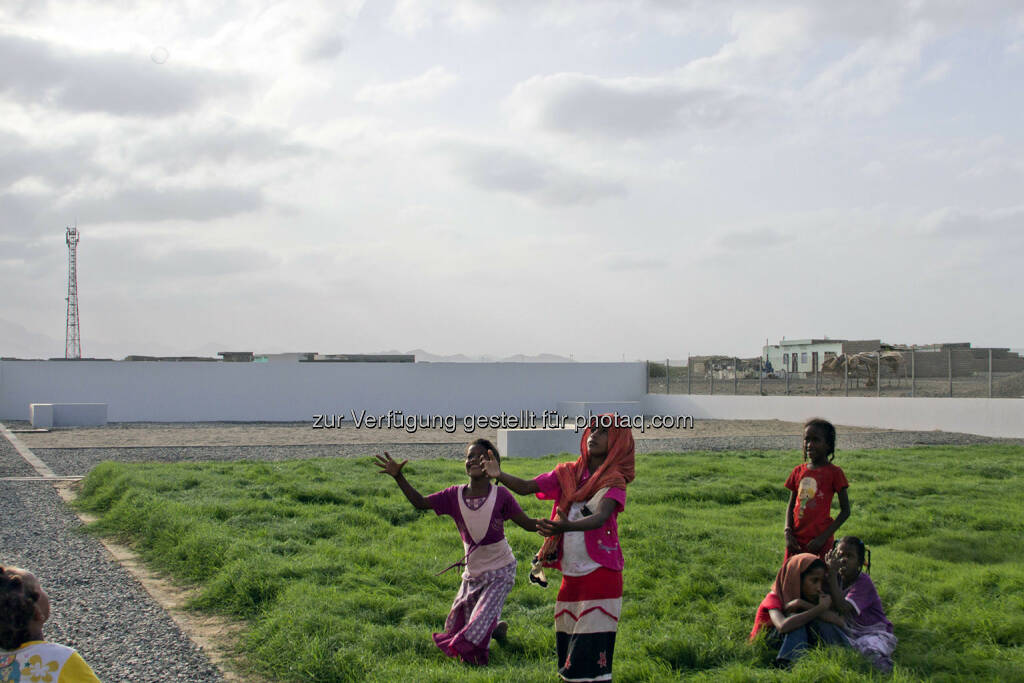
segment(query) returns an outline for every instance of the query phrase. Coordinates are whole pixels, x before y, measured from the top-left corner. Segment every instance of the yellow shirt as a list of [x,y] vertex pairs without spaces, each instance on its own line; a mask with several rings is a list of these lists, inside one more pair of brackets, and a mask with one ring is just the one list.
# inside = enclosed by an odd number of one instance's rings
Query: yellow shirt
[[73,649],[62,645],[40,641],[28,641],[14,651],[0,651],[0,683],[99,683],[99,680],[79,654]]

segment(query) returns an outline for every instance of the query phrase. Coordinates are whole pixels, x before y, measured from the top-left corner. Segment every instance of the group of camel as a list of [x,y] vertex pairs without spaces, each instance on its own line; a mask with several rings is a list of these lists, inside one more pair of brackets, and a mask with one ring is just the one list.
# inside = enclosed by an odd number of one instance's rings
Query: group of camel
[[866,386],[870,387],[875,386],[880,362],[883,368],[887,368],[889,377],[896,377],[899,385],[901,376],[899,370],[904,361],[902,353],[894,351],[886,352],[864,352],[853,354],[838,354],[825,360],[822,364],[821,369],[822,373],[828,373],[841,377],[840,387],[845,382],[845,378],[866,378]]

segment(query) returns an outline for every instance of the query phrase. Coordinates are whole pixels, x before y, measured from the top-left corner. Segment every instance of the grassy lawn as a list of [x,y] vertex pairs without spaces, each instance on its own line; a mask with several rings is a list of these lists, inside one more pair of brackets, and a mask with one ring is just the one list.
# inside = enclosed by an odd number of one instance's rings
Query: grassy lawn
[[[508,523],[506,532],[520,565],[516,583],[503,612],[511,627],[507,645],[492,644],[491,666],[477,670],[445,658],[429,636],[441,628],[460,581],[457,571],[433,575],[461,556],[462,547],[452,520],[413,510],[393,483],[365,458],[262,463],[101,464],[88,475],[77,505],[102,517],[92,529],[131,543],[153,567],[202,589],[195,608],[240,617],[250,624],[241,646],[248,665],[272,678],[287,681],[550,681],[554,679],[553,605],[559,577],[546,591],[528,584],[525,573],[541,539]],[[623,612],[615,655],[615,680],[882,680],[851,651],[813,652],[790,673],[769,668],[773,654],[764,644],[746,644],[756,606],[769,588],[782,557],[782,524],[788,493],[781,484],[800,457],[796,452],[734,452],[638,455],[637,476],[619,523],[626,560]],[[975,445],[839,453],[837,460],[851,483],[852,516],[840,532],[861,536],[874,551],[872,575],[899,640],[892,680],[1024,680],[1024,447]],[[425,494],[467,480],[460,460],[413,461],[404,469],[410,481]],[[552,469],[558,458],[503,461],[506,470],[524,478]],[[546,517],[550,504],[535,499],[518,498],[529,515]]]

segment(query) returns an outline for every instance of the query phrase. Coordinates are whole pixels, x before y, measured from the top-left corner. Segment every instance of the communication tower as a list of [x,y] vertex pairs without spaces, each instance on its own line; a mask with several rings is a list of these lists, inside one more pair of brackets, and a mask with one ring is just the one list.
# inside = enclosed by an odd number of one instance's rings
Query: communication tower
[[66,344],[65,359],[81,358],[80,327],[77,288],[77,246],[79,239],[79,234],[77,226],[66,228],[66,243],[69,251],[68,272],[68,280],[66,330]]

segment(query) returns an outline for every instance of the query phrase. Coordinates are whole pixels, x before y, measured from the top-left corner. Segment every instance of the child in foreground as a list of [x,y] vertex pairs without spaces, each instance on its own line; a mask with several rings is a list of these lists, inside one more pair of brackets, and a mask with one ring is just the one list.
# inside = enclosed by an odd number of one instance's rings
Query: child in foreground
[[563,576],[555,607],[555,621],[558,675],[565,681],[611,681],[616,632],[621,610],[624,560],[618,538],[617,517],[626,501],[626,487],[634,478],[634,443],[631,430],[620,425],[617,416],[606,414],[594,418],[581,437],[581,456],[574,462],[561,463],[551,472],[526,480],[502,472],[497,459],[487,459],[486,466],[489,474],[520,495],[534,494],[541,499],[554,500],[551,519],[538,521],[539,532],[547,537],[535,560],[536,574],[531,573],[531,579],[547,586],[539,565],[558,568]]
[[[848,483],[842,469],[832,463],[835,451],[836,433],[835,427],[829,421],[815,417],[805,424],[803,442],[803,463],[795,467],[785,482],[785,486],[791,491],[786,513],[784,532],[786,544],[784,562],[797,553],[812,553],[823,560],[834,544],[834,534],[850,516],[850,505],[848,495]],[[835,521],[830,516],[833,494],[839,494],[840,512]]]
[[842,629],[843,618],[831,609],[833,603],[830,595],[822,591],[826,581],[827,566],[824,561],[809,552],[791,556],[780,570],[771,589],[759,605],[750,637],[753,641],[761,629],[769,628],[768,643],[779,648],[775,664],[786,668],[806,652],[809,647],[829,644],[849,646],[849,641]]
[[51,683],[100,683],[98,679],[83,659],[73,648],[44,641],[42,627],[50,615],[49,598],[37,578],[31,572],[10,566],[0,566],[0,681],[35,681]]
[[[842,538],[827,559],[830,570],[829,574],[833,581],[833,594],[841,611],[846,614],[846,626],[853,647],[870,660],[875,667],[885,673],[891,672],[893,667],[892,656],[897,643],[892,624],[885,616],[880,598],[868,573],[870,569],[870,552],[858,537],[847,536]],[[837,578],[840,585],[834,585]],[[867,571],[861,572],[863,566]]]
[[489,453],[495,458],[499,457],[496,448],[487,439],[477,439],[467,447],[465,466],[470,481],[467,485],[454,486],[424,497],[407,481],[401,471],[408,461],[397,462],[386,452],[376,460],[381,472],[392,476],[410,503],[419,510],[433,509],[437,515],[448,515],[453,518],[464,543],[464,558],[452,566],[465,566],[461,585],[445,623],[445,632],[432,634],[435,644],[447,655],[475,665],[487,665],[489,658],[489,643],[492,637],[502,639],[507,631],[507,623],[498,621],[506,598],[514,583],[517,562],[504,535],[504,521],[509,519],[528,531],[537,531],[537,521],[527,516],[510,493],[504,488],[492,485],[483,465],[483,456]]

